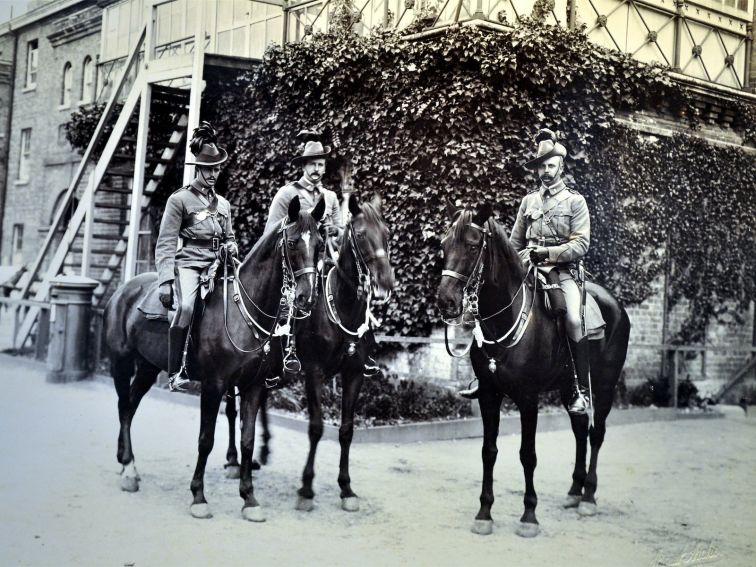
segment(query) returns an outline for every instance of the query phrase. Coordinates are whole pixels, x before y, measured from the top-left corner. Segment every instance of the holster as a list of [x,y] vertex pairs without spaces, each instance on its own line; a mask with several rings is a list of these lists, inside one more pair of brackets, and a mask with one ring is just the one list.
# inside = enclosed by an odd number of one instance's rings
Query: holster
[[551,307],[552,315],[556,318],[560,318],[565,316],[567,312],[566,301],[564,296],[564,292],[561,288],[559,280],[559,273],[557,269],[552,269],[546,275],[549,286],[554,286],[546,289]]

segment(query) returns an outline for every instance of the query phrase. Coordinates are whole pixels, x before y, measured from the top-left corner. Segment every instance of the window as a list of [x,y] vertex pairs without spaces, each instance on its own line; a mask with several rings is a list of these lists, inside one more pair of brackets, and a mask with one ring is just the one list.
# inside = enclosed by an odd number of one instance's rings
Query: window
[[38,40],[29,41],[27,47],[27,64],[26,81],[25,88],[36,88],[38,61]]
[[29,170],[31,155],[31,128],[21,130],[20,156],[18,174],[17,179],[24,182],[29,180]]
[[94,100],[95,78],[95,66],[92,61],[91,57],[87,56],[84,60],[82,71],[82,85],[80,102],[85,103],[89,103]]
[[63,107],[69,107],[71,103],[72,77],[72,65],[68,61],[64,66],[63,71],[60,104]]
[[58,127],[57,141],[58,145],[63,146],[68,144],[67,136],[67,124],[60,124]]
[[14,224],[12,234],[12,258],[11,263],[14,265],[19,265],[23,264],[23,257],[22,253],[23,245],[23,234],[24,224]]

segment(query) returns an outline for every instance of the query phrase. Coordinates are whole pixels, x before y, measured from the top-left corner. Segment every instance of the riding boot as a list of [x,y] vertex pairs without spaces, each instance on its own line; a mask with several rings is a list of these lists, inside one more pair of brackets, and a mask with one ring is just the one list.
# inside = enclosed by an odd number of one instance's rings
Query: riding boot
[[178,326],[171,326],[169,329],[169,345],[168,352],[169,366],[168,370],[169,378],[169,389],[172,391],[181,391],[190,381],[185,374],[185,369],[183,366],[183,355],[188,329]]
[[585,337],[578,342],[576,342],[570,339],[570,348],[573,360],[577,380],[574,386],[573,396],[567,407],[568,412],[575,415],[581,415],[586,413],[589,405],[589,401],[587,396],[588,392],[589,362],[589,348],[588,339]]
[[367,378],[377,376],[381,372],[380,368],[378,364],[371,356],[367,356],[363,366],[363,376]]

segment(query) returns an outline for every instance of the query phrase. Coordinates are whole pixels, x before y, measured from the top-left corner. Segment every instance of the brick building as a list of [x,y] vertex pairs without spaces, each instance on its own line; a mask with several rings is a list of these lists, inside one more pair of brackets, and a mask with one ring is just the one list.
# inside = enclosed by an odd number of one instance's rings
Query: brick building
[[12,74],[12,101],[9,125],[10,132],[7,171],[2,178],[5,186],[0,255],[3,264],[26,264],[33,260],[40,242],[44,238],[61,195],[67,187],[74,168],[81,159],[66,141],[64,127],[75,109],[95,101],[96,71],[100,47],[101,8],[90,1],[33,2],[28,12],[8,23],[0,38],[16,46],[15,68]]
[[[151,89],[162,93],[154,112],[187,95],[189,112],[175,133],[185,145],[185,131],[197,124],[203,70],[250,68],[271,42],[300,41],[313,32],[329,28],[329,0],[97,0],[44,0],[33,3],[28,13],[0,27],[0,100],[13,102],[0,110],[0,136],[9,131],[9,138],[0,138],[0,203],[2,210],[0,261],[4,264],[33,264],[54,215],[81,159],[66,143],[62,126],[78,106],[107,100],[128,57],[138,45],[142,55],[135,56],[136,73],[125,80],[119,98],[137,100],[130,108],[136,117],[139,100],[149,102]],[[753,55],[754,0],[558,0],[550,5],[546,23],[571,27],[585,25],[590,38],[599,45],[629,53],[641,61],[667,64],[676,79],[690,87],[707,123],[695,134],[717,144],[742,146],[741,134],[732,130],[733,116],[724,101],[756,99],[756,59]],[[474,25],[495,31],[505,30],[534,9],[534,0],[370,0],[361,3],[360,34],[379,24],[402,29],[418,19],[438,30],[451,25]],[[664,280],[658,280],[656,293],[641,305],[628,309],[634,326],[626,374],[630,385],[658,375],[665,354],[651,346],[665,342],[681,319],[686,305],[680,305],[665,317]],[[129,201],[99,203],[115,213],[104,221],[112,224],[113,243],[99,262],[105,267],[90,274],[103,282],[103,290],[149,264],[149,231],[141,230],[149,207],[132,207],[129,218]],[[738,346],[741,350],[686,354],[678,359],[682,372],[696,379],[707,394],[716,390],[752,356],[741,348],[754,343],[753,305],[741,326],[714,325],[708,330],[709,344]],[[395,356],[396,369],[412,368],[414,375],[463,377],[465,368],[449,372],[453,365],[442,349],[428,347],[425,351]],[[651,137],[688,129],[661,110],[621,116],[617,119]],[[65,197],[66,216],[76,220],[72,228],[62,221],[60,233],[71,230],[64,252],[69,257],[93,213],[73,214],[87,182],[83,181]],[[133,193],[131,203],[142,198],[152,180],[164,174],[158,168],[146,177],[136,175],[116,187],[104,178],[105,191]],[[38,258],[43,273],[57,249],[54,244]],[[155,163],[175,162],[177,152],[167,150]],[[133,157],[136,171],[145,165],[144,158]],[[197,36],[205,39],[200,51],[194,48]],[[38,274],[43,292],[47,276]],[[168,146],[178,148],[181,142],[172,140]],[[22,329],[31,333],[31,320]],[[431,29],[420,32],[426,37],[435,31]]]

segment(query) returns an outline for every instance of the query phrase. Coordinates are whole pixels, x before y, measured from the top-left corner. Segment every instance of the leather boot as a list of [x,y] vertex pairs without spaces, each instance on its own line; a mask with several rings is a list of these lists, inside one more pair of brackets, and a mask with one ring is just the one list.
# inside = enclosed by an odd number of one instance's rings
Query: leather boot
[[577,415],[582,415],[586,413],[589,405],[589,401],[587,396],[588,390],[589,362],[589,348],[588,339],[585,337],[578,342],[570,340],[570,348],[577,377],[577,382],[574,386],[574,390],[573,397],[569,403],[567,409],[569,413]]
[[182,391],[190,381],[186,376],[183,366],[183,353],[188,329],[178,326],[171,326],[169,329],[169,344],[168,353],[169,365],[168,369],[169,379],[169,389],[172,391]]

